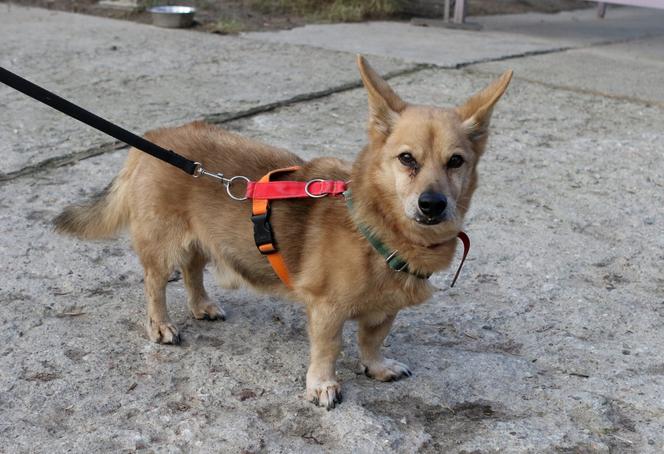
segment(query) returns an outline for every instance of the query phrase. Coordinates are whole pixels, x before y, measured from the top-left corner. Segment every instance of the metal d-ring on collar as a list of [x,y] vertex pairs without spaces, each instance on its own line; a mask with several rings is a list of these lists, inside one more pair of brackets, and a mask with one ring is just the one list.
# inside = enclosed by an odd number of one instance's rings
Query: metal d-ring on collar
[[229,197],[234,200],[239,201],[247,200],[246,191],[244,196],[238,196],[232,193],[232,189],[233,183],[239,180],[243,181],[247,184],[251,181],[248,177],[240,175],[229,178],[224,177],[223,173],[212,173],[205,170],[200,162],[195,162],[195,168],[194,172],[192,176],[196,178],[200,177],[201,175],[210,177],[221,181],[223,184]]

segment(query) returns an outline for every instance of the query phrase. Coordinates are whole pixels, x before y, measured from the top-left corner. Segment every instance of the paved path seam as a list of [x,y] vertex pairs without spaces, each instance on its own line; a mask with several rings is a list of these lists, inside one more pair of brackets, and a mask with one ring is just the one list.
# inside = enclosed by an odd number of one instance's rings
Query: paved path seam
[[576,50],[581,50],[626,43],[638,41],[657,37],[664,36],[664,33],[649,33],[644,35],[636,37],[602,41],[585,45],[577,45],[563,46],[556,48],[528,51],[507,55],[483,59],[479,59],[475,61],[465,62],[450,66],[432,65],[439,68],[450,69],[459,69],[481,64],[529,57],[543,55],[559,53]]
[[[491,72],[470,68],[473,66],[485,63],[525,58],[536,56],[624,43],[645,39],[663,35],[658,33],[653,33],[646,36],[615,40],[609,40],[582,46],[564,46],[559,48],[530,51],[460,63],[453,65],[440,65],[428,63],[419,63],[407,68],[386,73],[384,77],[388,80],[430,69],[457,70],[464,69],[472,74],[492,74]],[[223,124],[277,110],[284,107],[316,100],[336,94],[359,88],[363,85],[359,79],[355,81],[335,86],[330,88],[299,94],[286,99],[264,104],[248,109],[208,114],[201,117],[204,121],[215,124]],[[0,185],[27,176],[51,169],[75,163],[79,161],[128,147],[124,143],[117,141],[110,141],[82,150],[46,159],[35,164],[24,167],[18,170],[0,175]],[[664,103],[649,101],[633,97],[616,95],[569,86],[553,84],[521,77],[521,80],[549,88],[610,98],[651,106],[664,107]]]
[[[264,104],[248,109],[203,115],[200,120],[215,124],[222,124],[272,111],[296,104],[315,100],[361,87],[361,80],[346,83],[326,89],[299,94],[282,100]],[[87,158],[93,157],[127,147],[124,143],[114,140],[79,151],[46,159],[35,164],[24,167],[16,171],[0,174],[0,185],[19,178],[32,175],[39,172],[71,164]],[[390,79],[411,74],[434,67],[434,65],[426,64],[416,64],[407,68],[386,73],[383,77]]]
[[[652,107],[652,106],[664,108],[664,102],[653,101],[631,96],[613,94],[600,91],[592,90],[566,85],[561,85],[521,76],[515,76],[520,80],[547,88],[581,94],[608,98],[642,105],[646,107]],[[470,74],[494,76],[497,75],[494,72],[472,68],[466,68],[464,70]]]

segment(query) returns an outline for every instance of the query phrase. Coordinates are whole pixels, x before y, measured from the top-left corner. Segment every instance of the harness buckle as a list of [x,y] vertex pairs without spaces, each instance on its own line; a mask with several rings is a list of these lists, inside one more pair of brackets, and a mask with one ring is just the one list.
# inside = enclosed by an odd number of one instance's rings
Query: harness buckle
[[254,229],[254,237],[255,243],[262,255],[268,255],[278,251],[277,250],[274,240],[273,232],[269,220],[269,210],[266,213],[254,215],[251,218]]

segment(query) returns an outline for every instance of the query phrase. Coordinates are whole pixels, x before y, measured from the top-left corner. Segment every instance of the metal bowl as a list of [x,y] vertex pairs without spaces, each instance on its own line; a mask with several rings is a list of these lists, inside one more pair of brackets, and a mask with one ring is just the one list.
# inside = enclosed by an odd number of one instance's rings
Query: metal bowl
[[152,17],[153,24],[160,27],[173,28],[186,28],[192,25],[195,12],[195,8],[186,6],[156,6],[148,9]]

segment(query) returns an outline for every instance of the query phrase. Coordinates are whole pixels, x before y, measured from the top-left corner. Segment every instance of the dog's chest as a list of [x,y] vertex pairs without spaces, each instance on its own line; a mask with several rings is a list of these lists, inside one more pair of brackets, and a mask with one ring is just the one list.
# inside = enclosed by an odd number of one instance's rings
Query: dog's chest
[[428,300],[433,295],[432,287],[427,280],[423,280],[411,277],[401,276],[389,276],[387,281],[379,282],[375,282],[374,285],[367,286],[363,296],[367,309],[374,310],[385,311],[389,313],[393,313],[410,306],[421,304]]

